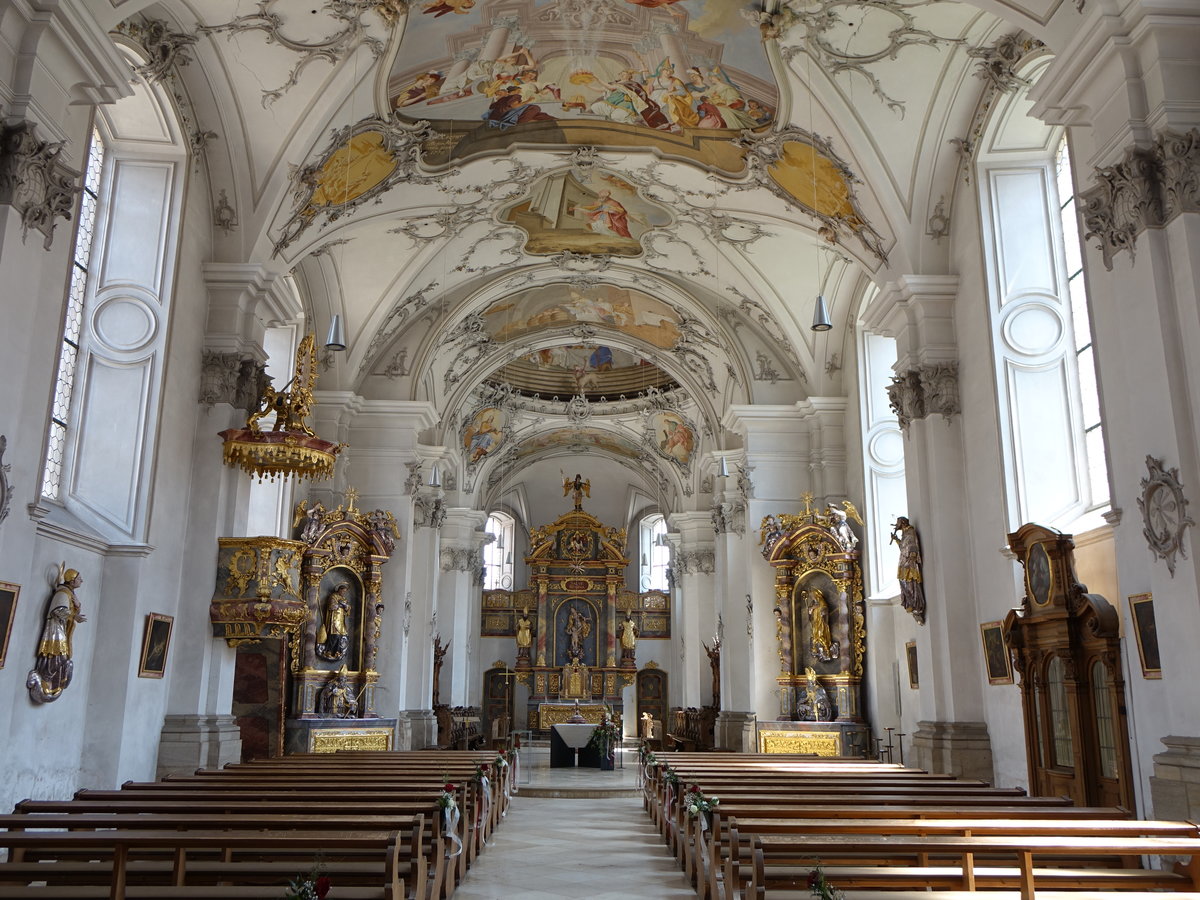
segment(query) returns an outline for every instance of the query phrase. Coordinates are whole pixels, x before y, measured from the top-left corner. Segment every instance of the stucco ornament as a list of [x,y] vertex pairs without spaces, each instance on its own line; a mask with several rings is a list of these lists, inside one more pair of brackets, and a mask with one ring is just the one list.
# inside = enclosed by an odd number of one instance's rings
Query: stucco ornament
[[141,45],[147,55],[147,62],[133,66],[134,73],[151,83],[158,83],[167,78],[175,67],[187,66],[191,61],[190,49],[197,41],[197,37],[190,33],[173,31],[166,21],[147,17],[128,20],[118,26],[115,31],[126,35]]
[[11,469],[11,464],[3,463],[3,455],[7,446],[7,439],[5,435],[0,435],[0,524],[4,521],[8,514],[10,508],[13,492],[7,476]]
[[1045,44],[1021,31],[1000,37],[993,45],[968,48],[967,55],[978,60],[975,76],[983,79],[993,88],[1002,92],[1012,92],[1032,84],[1029,80],[1016,74],[1016,70],[1022,60],[1030,53],[1043,48]]
[[32,228],[44,236],[43,248],[50,250],[57,219],[70,219],[75,195],[81,189],[77,184],[79,174],[61,161],[62,142],[48,142],[39,140],[34,122],[22,121],[4,126],[0,133],[0,204],[10,205],[20,214],[23,241]]
[[1188,503],[1178,478],[1178,468],[1165,469],[1162,460],[1148,455],[1145,460],[1150,474],[1139,482],[1143,493],[1136,501],[1143,517],[1143,533],[1156,557],[1165,559],[1170,573],[1173,578],[1177,556],[1188,557],[1182,541],[1185,528],[1196,523],[1185,511]]

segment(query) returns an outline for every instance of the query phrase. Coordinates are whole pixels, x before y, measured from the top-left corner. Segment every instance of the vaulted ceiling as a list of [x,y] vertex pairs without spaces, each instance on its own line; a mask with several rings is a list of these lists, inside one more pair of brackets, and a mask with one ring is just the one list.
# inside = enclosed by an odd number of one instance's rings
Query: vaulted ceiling
[[[318,333],[338,313],[347,325],[349,350],[331,360],[319,386],[379,399],[432,401],[441,419],[425,440],[450,447],[462,503],[491,503],[502,492],[529,499],[562,468],[578,469],[580,453],[602,454],[633,480],[624,502],[673,510],[707,507],[715,451],[733,446],[721,423],[730,404],[777,404],[845,393],[841,363],[853,357],[855,311],[869,284],[892,273],[944,271],[948,243],[942,226],[969,197],[962,191],[961,154],[991,82],[975,75],[997,40],[1020,29],[1039,36],[1065,11],[1061,0],[766,0],[308,0],[164,0],[150,5],[92,0],[116,40],[148,50],[147,77],[166,77],[179,102],[213,211],[216,261],[266,261],[291,274]],[[827,297],[834,328],[822,334],[809,329],[816,293]]]

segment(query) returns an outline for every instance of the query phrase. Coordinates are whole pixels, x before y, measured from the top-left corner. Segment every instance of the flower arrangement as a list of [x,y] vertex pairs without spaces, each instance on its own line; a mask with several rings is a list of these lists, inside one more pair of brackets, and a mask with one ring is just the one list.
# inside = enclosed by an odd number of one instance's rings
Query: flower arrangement
[[672,787],[676,787],[680,784],[681,780],[678,774],[667,765],[664,769],[662,779],[665,784]]
[[616,725],[604,715],[590,737],[587,746],[600,752],[601,756],[607,757],[621,740],[621,734]]
[[844,896],[843,892],[835,887],[827,881],[821,868],[819,866],[810,872],[807,883],[811,896],[826,900],[843,900]]
[[650,767],[656,765],[658,761],[654,753],[649,747],[647,743],[643,742],[639,748],[639,757],[641,764],[645,767]]
[[481,782],[483,778],[490,778],[491,774],[489,764],[485,763],[481,763],[477,768],[474,774],[474,779]]
[[443,787],[442,792],[437,801],[437,806],[442,809],[454,809],[457,805],[455,795],[457,788],[455,784],[447,782]]
[[290,881],[287,890],[284,895],[284,900],[323,900],[329,892],[332,886],[330,878],[323,874],[324,867],[319,858],[310,871]]
[[705,796],[698,785],[692,784],[682,798],[687,812],[690,817],[695,817],[703,813],[710,813],[718,807],[720,802],[717,796]]
[[510,764],[508,757],[508,751],[500,750],[493,764],[498,771],[509,766]]

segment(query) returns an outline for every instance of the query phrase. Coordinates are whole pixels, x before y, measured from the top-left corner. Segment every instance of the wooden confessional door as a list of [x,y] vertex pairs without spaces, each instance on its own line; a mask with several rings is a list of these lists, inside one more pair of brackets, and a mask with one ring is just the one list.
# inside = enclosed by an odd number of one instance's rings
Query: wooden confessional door
[[236,648],[232,706],[231,711],[239,727],[242,740],[242,761],[282,756],[284,746],[284,703],[287,686],[287,646],[284,640],[264,639],[258,642],[241,644]]
[[506,738],[513,727],[514,672],[508,669],[494,668],[484,672],[482,722],[483,733],[489,747],[493,738]]
[[1072,538],[1031,524],[1009,536],[1009,544],[1025,566],[1026,595],[1021,607],[1010,612],[1004,626],[1020,678],[1031,794],[1043,796],[1070,796],[1078,805],[1134,807],[1132,774],[1117,614],[1103,597],[1087,593],[1075,577]]
[[639,723],[644,713],[650,713],[652,719],[666,725],[668,712],[667,673],[658,669],[642,669],[636,675],[636,710]]

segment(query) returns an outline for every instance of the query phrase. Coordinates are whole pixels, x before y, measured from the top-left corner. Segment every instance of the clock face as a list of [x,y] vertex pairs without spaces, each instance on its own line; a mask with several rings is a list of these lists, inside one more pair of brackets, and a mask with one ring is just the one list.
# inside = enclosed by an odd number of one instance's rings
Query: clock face
[[1052,588],[1052,574],[1050,562],[1047,552],[1043,544],[1039,543],[1033,545],[1028,554],[1025,563],[1027,592],[1032,601],[1039,606],[1044,606],[1049,602]]

